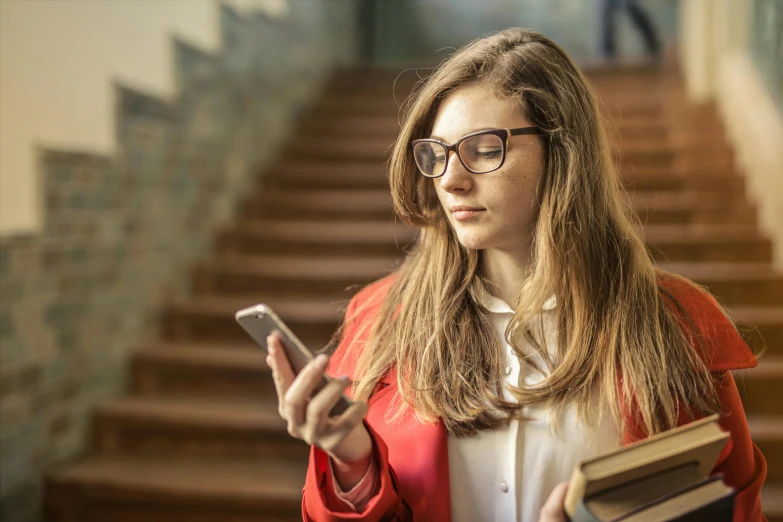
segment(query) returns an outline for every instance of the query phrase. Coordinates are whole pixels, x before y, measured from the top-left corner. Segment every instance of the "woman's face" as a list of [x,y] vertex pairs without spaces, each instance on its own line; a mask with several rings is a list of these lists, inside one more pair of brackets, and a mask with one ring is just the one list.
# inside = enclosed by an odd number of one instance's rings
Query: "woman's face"
[[[543,173],[544,151],[540,136],[533,135],[509,136],[505,161],[500,169],[482,174],[473,174],[464,168],[454,152],[450,153],[447,168],[442,177],[433,179],[436,192],[446,215],[461,244],[470,249],[496,249],[515,252],[529,243],[535,225],[536,187]],[[431,137],[452,144],[465,135],[478,130],[494,128],[515,128],[532,126],[513,99],[500,99],[485,85],[475,84],[462,87],[449,94],[443,101],[436,115]],[[449,209],[456,205],[483,209],[466,219],[457,219],[458,215]]]

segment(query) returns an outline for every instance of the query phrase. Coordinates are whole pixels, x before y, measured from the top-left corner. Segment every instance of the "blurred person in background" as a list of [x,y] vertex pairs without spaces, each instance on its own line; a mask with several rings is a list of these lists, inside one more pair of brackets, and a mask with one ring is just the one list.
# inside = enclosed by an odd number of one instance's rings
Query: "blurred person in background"
[[600,0],[600,23],[601,53],[606,60],[614,60],[617,54],[616,35],[616,19],[618,12],[627,11],[634,25],[642,36],[648,56],[653,60],[657,60],[661,53],[661,47],[658,36],[650,16],[636,0]]

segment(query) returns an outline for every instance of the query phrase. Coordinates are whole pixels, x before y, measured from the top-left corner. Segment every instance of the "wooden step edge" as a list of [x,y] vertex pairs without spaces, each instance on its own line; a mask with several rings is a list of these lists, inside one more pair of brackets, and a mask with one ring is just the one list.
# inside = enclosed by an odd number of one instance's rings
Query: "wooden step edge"
[[221,344],[167,343],[163,342],[137,349],[133,355],[134,359],[143,363],[159,363],[200,368],[207,368],[238,369],[250,371],[268,372],[269,368],[265,361],[266,353],[259,347],[250,341],[243,344],[231,343]]
[[249,431],[256,432],[260,431],[285,432],[285,421],[279,416],[276,398],[259,396],[258,398],[241,400],[235,399],[220,400],[199,398],[141,397],[127,397],[113,400],[96,407],[96,418],[101,422],[121,422],[125,424],[163,426],[185,428],[198,428]]
[[[783,385],[783,355],[765,354],[758,361],[757,366],[753,368],[734,371],[735,380],[739,380],[747,378],[755,380],[760,379],[780,379],[781,385]],[[738,386],[741,384],[738,381]]]
[[783,415],[756,415],[752,414],[747,416],[747,420],[751,435],[754,440],[783,440]]
[[773,515],[780,518],[783,518],[783,483],[765,483],[762,488],[761,496],[762,498],[762,506],[764,513],[768,516]]
[[263,509],[278,501],[284,505],[300,501],[307,462],[261,459],[206,459],[173,455],[164,459],[153,455],[95,455],[61,468],[47,475],[46,479],[47,489],[72,486],[73,494],[106,500],[114,498],[141,501],[157,500],[164,503],[193,502],[213,505],[217,503],[235,507],[239,504],[256,505]]
[[186,312],[198,314],[227,313],[233,318],[236,311],[263,302],[280,314],[306,318],[321,319],[332,318],[342,306],[346,305],[352,295],[346,294],[345,299],[306,297],[308,298],[288,298],[280,296],[273,297],[260,295],[250,296],[226,296],[218,294],[201,294],[186,300],[179,300],[170,302],[167,308],[169,312]]
[[658,262],[657,266],[667,271],[678,274],[693,280],[726,281],[732,281],[736,280],[773,282],[783,280],[783,272],[777,271],[771,263],[749,262],[716,262],[712,263],[704,262],[692,263],[676,262]]

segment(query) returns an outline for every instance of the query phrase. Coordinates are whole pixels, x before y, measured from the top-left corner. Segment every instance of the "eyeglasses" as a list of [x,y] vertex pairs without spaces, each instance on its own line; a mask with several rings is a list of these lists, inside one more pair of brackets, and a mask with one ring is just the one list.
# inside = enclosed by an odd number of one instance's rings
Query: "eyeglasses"
[[537,127],[525,127],[512,129],[495,129],[479,131],[466,135],[451,145],[436,139],[419,139],[411,141],[411,146],[416,164],[423,175],[430,178],[436,178],[441,176],[445,173],[451,150],[455,151],[457,156],[464,167],[472,173],[477,174],[487,173],[499,169],[504,163],[509,136],[526,135],[539,135],[544,133]]

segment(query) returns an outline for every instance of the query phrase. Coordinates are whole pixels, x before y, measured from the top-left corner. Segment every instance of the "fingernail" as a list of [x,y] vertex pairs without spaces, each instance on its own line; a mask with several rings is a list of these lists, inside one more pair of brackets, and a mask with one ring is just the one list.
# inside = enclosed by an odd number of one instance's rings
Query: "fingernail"
[[325,354],[320,354],[315,357],[315,362],[320,365],[324,365],[328,358]]

